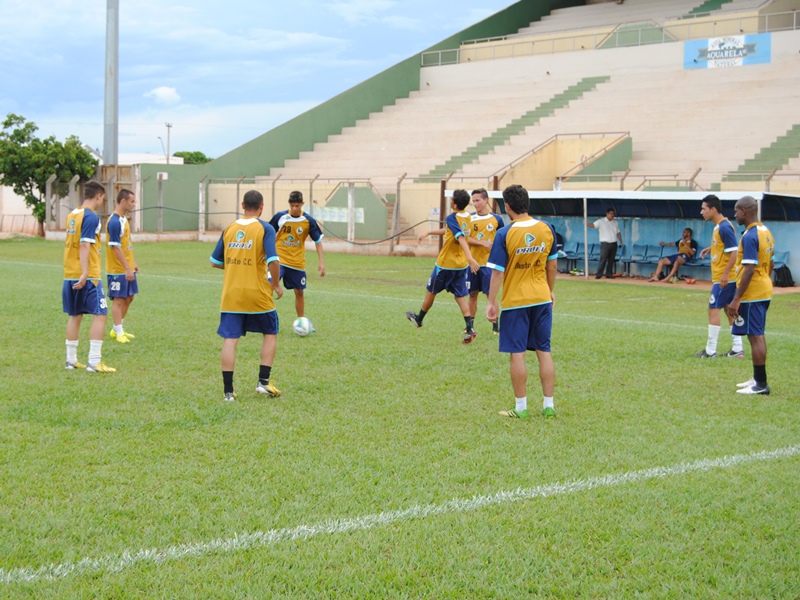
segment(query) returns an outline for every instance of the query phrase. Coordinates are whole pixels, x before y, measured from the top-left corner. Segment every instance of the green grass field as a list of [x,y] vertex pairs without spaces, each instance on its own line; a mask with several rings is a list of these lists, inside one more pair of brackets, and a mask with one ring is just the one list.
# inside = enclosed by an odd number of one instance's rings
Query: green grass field
[[[292,295],[277,302],[282,326],[272,378],[284,396],[270,400],[255,394],[260,338],[251,334],[239,344],[236,377],[238,403],[223,403],[217,328],[222,273],[209,267],[210,243],[137,244],[141,289],[125,324],[138,338],[126,346],[106,339],[103,355],[117,374],[91,374],[63,369],[66,316],[60,310],[62,244],[35,239],[0,241],[2,397],[0,407],[0,598],[519,598],[796,598],[800,596],[800,373],[800,294],[775,296],[768,319],[770,397],[737,396],[734,385],[752,376],[750,360],[692,358],[705,345],[707,292],[690,287],[558,279],[552,349],[557,371],[555,419],[510,420],[496,414],[513,406],[507,355],[500,355],[479,301],[478,337],[469,347],[459,343],[463,322],[453,299],[442,294],[419,331],[404,319],[405,310],[418,310],[434,260],[327,255],[328,277],[316,276],[316,256],[310,255],[306,311],[318,331],[304,340],[291,333]],[[528,401],[537,416],[542,398],[533,354]],[[78,358],[88,353],[88,322],[85,318]],[[721,351],[729,349],[730,335],[721,334]]]

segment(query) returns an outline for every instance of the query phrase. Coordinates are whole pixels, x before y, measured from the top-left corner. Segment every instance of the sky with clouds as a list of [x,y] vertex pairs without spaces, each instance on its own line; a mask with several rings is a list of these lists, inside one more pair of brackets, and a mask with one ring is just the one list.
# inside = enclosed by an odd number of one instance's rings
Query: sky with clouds
[[[167,139],[166,123],[170,123],[170,151],[200,151],[211,157],[219,156],[376,74],[512,4],[515,0],[226,0],[124,0],[120,2],[119,85],[119,153],[162,153]],[[61,141],[74,134],[91,147],[102,150],[103,133],[106,3],[98,0],[1,0],[0,13],[0,117],[14,112],[37,124],[39,137],[53,135]]]

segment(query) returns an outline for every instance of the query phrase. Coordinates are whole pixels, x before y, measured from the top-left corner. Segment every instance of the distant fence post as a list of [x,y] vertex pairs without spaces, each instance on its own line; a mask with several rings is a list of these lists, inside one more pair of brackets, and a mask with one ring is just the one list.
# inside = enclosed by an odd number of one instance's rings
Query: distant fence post
[[355,184],[352,182],[348,182],[348,196],[347,203],[348,211],[347,234],[348,241],[352,242],[355,238]]
[[199,182],[198,218],[198,237],[204,236],[205,232],[206,194],[206,182],[208,178],[207,174]]

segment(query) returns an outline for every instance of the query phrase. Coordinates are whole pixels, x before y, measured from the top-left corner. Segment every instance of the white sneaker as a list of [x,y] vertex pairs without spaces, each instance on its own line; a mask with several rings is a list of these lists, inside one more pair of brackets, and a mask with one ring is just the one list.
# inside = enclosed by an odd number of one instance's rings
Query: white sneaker
[[744,382],[736,384],[737,388],[747,388],[755,386],[756,382],[754,378],[752,378]]

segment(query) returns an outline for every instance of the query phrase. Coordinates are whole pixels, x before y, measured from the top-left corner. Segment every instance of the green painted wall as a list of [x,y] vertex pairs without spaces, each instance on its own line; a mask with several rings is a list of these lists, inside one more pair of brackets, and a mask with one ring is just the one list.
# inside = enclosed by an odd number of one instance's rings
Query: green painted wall
[[152,233],[157,231],[158,215],[158,172],[168,172],[168,179],[162,183],[163,201],[163,231],[198,231],[199,182],[208,172],[207,165],[141,165],[142,190],[137,207],[141,211],[143,230]]
[[[355,223],[355,238],[365,240],[382,240],[387,238],[388,225],[388,214],[387,207],[371,188],[363,187],[355,187],[355,207],[364,209],[364,223]],[[347,208],[348,202],[348,188],[340,187],[329,200],[326,207],[335,208]],[[326,233],[347,239],[347,223],[324,222]]]
[[[610,173],[615,172],[625,171],[628,167],[632,154],[632,138],[628,137],[622,142],[588,165],[574,176],[569,179],[573,181],[612,181]],[[609,174],[607,179],[595,177],[585,179],[581,179],[581,175],[591,175],[596,176]]]

